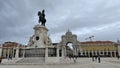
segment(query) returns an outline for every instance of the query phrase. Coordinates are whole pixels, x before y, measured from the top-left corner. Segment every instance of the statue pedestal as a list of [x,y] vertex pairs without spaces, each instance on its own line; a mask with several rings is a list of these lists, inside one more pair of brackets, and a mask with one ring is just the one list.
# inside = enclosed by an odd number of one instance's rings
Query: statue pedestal
[[34,27],[35,32],[34,30],[34,36],[33,38],[34,44],[31,46],[39,48],[44,48],[48,43],[48,38],[47,34],[48,30],[45,26],[39,24]]
[[[20,54],[21,52],[20,56],[23,55],[21,56],[25,58],[19,62],[24,61],[26,61],[23,63],[40,63],[38,62],[47,63],[58,63],[60,58],[59,55],[59,51],[58,47],[52,45],[52,41],[51,40],[47,34],[48,30],[45,26],[38,24],[33,28],[34,30],[34,34],[31,38],[30,36],[30,40],[29,43],[32,44],[27,47],[27,48],[19,50],[21,51]],[[37,60],[34,58],[38,57],[43,59],[41,60],[37,59],[39,60]],[[28,62],[29,61],[31,62]]]

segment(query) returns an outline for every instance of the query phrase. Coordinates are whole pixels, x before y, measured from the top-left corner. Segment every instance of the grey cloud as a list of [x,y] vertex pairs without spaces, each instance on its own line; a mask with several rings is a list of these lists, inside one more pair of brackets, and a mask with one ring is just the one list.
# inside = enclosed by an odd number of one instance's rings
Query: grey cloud
[[[26,44],[28,43],[29,37],[33,35],[33,27],[38,23],[38,19],[37,12],[40,10],[45,9],[46,11],[46,17],[47,21],[46,26],[49,30],[49,32],[54,43],[55,42],[59,42],[60,40],[61,35],[63,34],[69,29],[74,33],[72,34],[76,33],[78,35],[78,39],[81,41],[87,36],[91,34],[97,35],[95,40],[108,40],[106,39],[112,40],[114,41],[116,37],[120,37],[116,34],[120,33],[119,30],[120,27],[116,26],[116,29],[115,27],[111,27],[111,29],[104,29],[100,31],[96,31],[96,34],[92,29],[100,26],[102,28],[104,25],[109,26],[109,24],[112,24],[118,22],[118,23],[120,22],[119,17],[120,19],[120,4],[119,0],[113,0],[115,1],[109,0],[68,0],[59,0],[61,1],[55,0],[51,0],[53,1],[47,0],[0,0],[0,42],[3,42],[11,40]],[[102,32],[103,34],[100,33]],[[113,29],[115,30],[112,30]]]

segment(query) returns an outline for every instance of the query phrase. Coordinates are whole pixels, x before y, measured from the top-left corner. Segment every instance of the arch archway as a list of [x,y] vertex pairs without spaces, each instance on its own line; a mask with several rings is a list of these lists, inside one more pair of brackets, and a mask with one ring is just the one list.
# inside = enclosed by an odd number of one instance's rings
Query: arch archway
[[70,42],[69,41],[66,45],[66,56],[73,56],[73,44]]
[[[65,35],[62,35],[61,39],[62,39],[60,43],[62,47],[62,51],[64,51],[61,53],[65,53],[61,55],[66,56],[68,56],[69,55],[67,51],[68,46],[67,45],[71,46],[69,45],[71,45],[72,42],[73,50],[73,55],[78,55],[79,46],[78,48],[79,41],[77,39],[77,35],[71,34],[73,33],[68,30],[68,33],[67,31]],[[69,48],[70,48],[70,47],[69,46]],[[69,44],[69,43],[70,43],[70,44]]]

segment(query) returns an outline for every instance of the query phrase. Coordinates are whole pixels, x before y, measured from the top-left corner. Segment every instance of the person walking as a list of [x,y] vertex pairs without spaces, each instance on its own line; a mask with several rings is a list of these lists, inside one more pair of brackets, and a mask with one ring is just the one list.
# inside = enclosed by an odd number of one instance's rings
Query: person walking
[[94,56],[92,56],[92,60],[94,63]]
[[95,61],[97,61],[97,56],[95,56]]
[[2,61],[2,57],[0,57],[0,65]]
[[99,54],[98,59],[98,63],[101,63],[100,56]]

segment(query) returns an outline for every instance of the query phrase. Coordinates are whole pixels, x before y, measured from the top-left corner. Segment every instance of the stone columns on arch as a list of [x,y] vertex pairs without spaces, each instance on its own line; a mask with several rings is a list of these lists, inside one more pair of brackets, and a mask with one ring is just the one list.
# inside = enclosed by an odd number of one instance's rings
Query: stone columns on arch
[[19,44],[16,48],[16,52],[15,57],[16,59],[19,58]]
[[66,45],[64,48],[64,55],[66,59]]
[[66,56],[66,49],[65,45],[62,45],[62,57],[65,58]]
[[24,45],[23,52],[23,58],[25,58],[25,54],[26,48]]
[[57,46],[57,57],[59,57],[59,46]]

